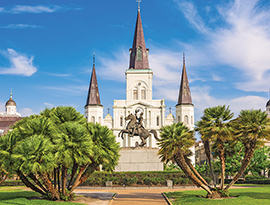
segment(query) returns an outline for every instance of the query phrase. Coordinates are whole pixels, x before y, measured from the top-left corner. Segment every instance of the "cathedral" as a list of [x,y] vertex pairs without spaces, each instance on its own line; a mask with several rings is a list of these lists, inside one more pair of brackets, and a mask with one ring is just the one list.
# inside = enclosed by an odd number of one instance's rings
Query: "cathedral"
[[[120,100],[114,100],[113,109],[113,116],[107,114],[103,120],[103,107],[100,100],[101,96],[99,94],[97,76],[95,68],[95,60],[93,63],[93,67],[85,109],[85,116],[89,122],[99,123],[108,127],[112,130],[116,137],[116,140],[120,143],[121,147],[135,147],[140,141],[139,137],[135,136],[132,138],[125,134],[124,138],[118,137],[119,132],[125,128],[127,124],[125,117],[132,113],[134,114],[137,109],[142,113],[143,119],[143,126],[148,130],[153,129],[157,131],[159,136],[159,131],[162,126],[170,125],[177,122],[182,122],[191,129],[194,129],[194,107],[189,86],[185,62],[185,56],[183,56],[183,66],[179,92],[178,101],[176,104],[176,116],[173,116],[170,112],[166,117],[165,114],[166,107],[164,99],[153,99],[152,81],[154,76],[154,67],[153,71],[149,66],[148,56],[149,50],[146,46],[145,42],[140,9],[138,9],[137,17],[133,41],[132,47],[129,51],[130,55],[129,68],[125,71],[126,79],[126,99]],[[157,148],[156,139],[151,135],[147,140],[145,147]],[[193,157],[191,162],[195,163],[195,158]]]

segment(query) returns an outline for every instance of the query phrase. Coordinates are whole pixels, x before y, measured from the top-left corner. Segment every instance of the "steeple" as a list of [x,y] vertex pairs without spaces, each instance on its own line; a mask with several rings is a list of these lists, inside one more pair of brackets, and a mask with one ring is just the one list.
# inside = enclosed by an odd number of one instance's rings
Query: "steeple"
[[[130,50],[130,64],[129,69],[149,69],[148,57],[148,53],[149,49],[146,49],[144,35],[143,30],[141,17],[140,12],[140,7],[138,6],[137,20],[135,30],[133,44],[132,48]],[[141,2],[139,1],[138,1],[139,3]]]
[[91,105],[101,105],[99,91],[98,86],[96,73],[95,68],[95,52],[93,55],[93,66],[91,78],[89,88],[88,95],[86,103],[86,106]]
[[185,53],[183,53],[183,67],[182,72],[181,83],[179,93],[178,104],[176,105],[192,105],[192,101],[191,94],[189,86],[187,74],[186,70],[185,61]]

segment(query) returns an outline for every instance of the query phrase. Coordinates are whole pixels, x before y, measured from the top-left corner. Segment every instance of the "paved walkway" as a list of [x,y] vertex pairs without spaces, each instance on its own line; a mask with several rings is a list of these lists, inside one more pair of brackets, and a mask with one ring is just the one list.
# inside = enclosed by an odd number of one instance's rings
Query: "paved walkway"
[[95,194],[102,196],[101,192],[102,193],[104,193],[104,196],[110,196],[110,193],[117,193],[117,195],[111,204],[114,205],[167,205],[166,201],[162,195],[163,192],[171,192],[178,191],[191,190],[195,190],[193,189],[170,189],[166,188],[162,189],[151,189],[147,188],[147,189],[107,189],[76,189],[76,193],[91,193],[91,195],[97,195]]

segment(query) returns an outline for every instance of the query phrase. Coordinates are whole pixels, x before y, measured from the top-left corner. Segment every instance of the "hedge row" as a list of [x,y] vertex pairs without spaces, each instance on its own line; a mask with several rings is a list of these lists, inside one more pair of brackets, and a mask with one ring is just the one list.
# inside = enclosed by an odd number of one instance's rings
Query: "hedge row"
[[[235,183],[238,184],[270,184],[270,179],[254,179],[252,180],[244,180],[246,181],[242,180],[239,180]],[[225,183],[227,183],[227,184],[231,182],[233,180],[229,179],[225,179]]]
[[166,186],[166,180],[172,180],[174,185],[191,185],[192,183],[185,175],[184,173],[176,172],[167,172],[161,171],[163,172],[115,172],[111,173],[105,172],[95,172],[87,179],[88,180],[81,185],[84,186],[105,186],[106,181],[112,181],[113,185],[116,186],[126,186],[147,185],[162,186]]
[[0,182],[0,186],[24,186],[24,183],[20,180],[14,180],[10,181],[5,181],[1,183]]

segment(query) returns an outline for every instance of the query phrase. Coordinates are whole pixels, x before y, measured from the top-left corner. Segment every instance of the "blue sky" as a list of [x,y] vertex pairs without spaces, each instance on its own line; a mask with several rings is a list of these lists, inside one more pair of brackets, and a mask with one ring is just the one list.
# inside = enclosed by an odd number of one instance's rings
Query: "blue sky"
[[[105,109],[112,108],[114,99],[125,99],[125,72],[129,64],[129,49],[132,45],[137,12],[137,4],[135,0],[120,0],[114,1],[101,0],[0,0],[0,111],[4,111],[4,104],[9,98],[11,88],[19,111],[23,116],[38,113],[46,107],[69,105],[84,113],[84,107],[86,100],[92,65],[92,53],[96,52],[96,65],[101,101]],[[165,0],[143,0],[141,4],[141,14],[143,23],[146,46],[150,49],[149,58],[150,68],[154,71],[153,88],[153,99],[164,99],[167,106],[167,115],[170,107],[174,108],[177,102],[182,65],[182,53],[186,52],[186,63],[195,111],[195,120],[199,120],[203,110],[207,107],[223,104],[229,105],[236,115],[242,109],[265,109],[265,104],[269,97],[270,57],[270,5],[268,0]]]

